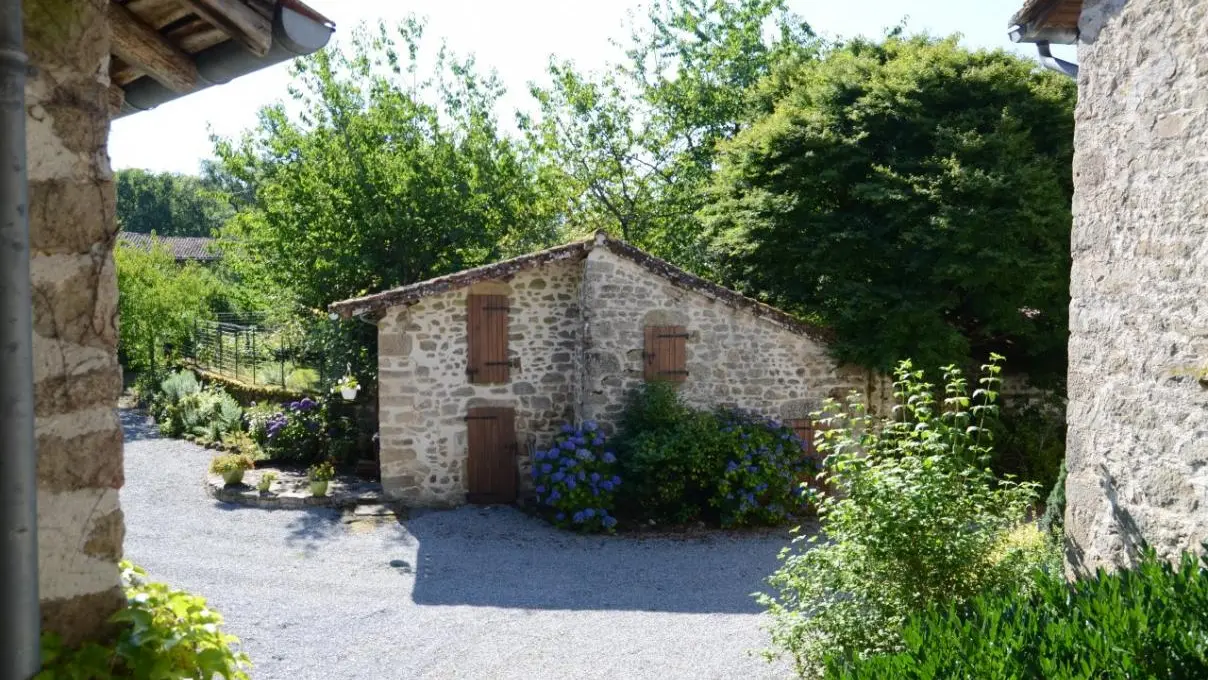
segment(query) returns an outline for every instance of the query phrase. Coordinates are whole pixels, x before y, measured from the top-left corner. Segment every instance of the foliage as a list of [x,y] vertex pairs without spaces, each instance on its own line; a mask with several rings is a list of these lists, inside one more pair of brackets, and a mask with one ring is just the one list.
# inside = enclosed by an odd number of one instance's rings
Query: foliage
[[253,402],[244,412],[246,427],[249,434],[256,444],[262,447],[267,446],[268,441],[267,432],[268,423],[274,419],[281,411],[281,407],[277,404],[269,402]]
[[990,467],[1000,476],[1010,474],[1020,479],[1035,482],[1043,489],[1051,488],[1058,476],[1060,467],[1065,459],[1066,401],[1063,394],[1049,393],[1036,402],[1003,409],[992,425],[995,445]]
[[963,606],[953,603],[932,607],[911,617],[902,634],[903,648],[895,653],[865,658],[828,658],[826,677],[836,680],[877,680],[891,678],[906,680],[1008,678],[1045,678],[1051,680],[1125,680],[1135,678],[1208,678],[1208,558],[1186,553],[1174,565],[1147,549],[1133,568],[1110,574],[1100,569],[1093,577],[1067,583],[1059,572],[1042,573],[1027,591],[1020,588],[984,595]]
[[1060,465],[1058,475],[1045,502],[1045,510],[1039,522],[1039,526],[1042,531],[1049,533],[1060,533],[1064,528],[1064,517],[1066,505],[1066,497],[1065,490],[1067,475],[1066,463],[1063,459]]
[[806,479],[818,472],[817,462],[806,454],[806,444],[792,430],[778,421],[740,410],[721,410],[716,415],[721,425],[721,431],[730,442],[731,458],[727,462],[709,503],[720,510],[720,522],[726,526],[762,524],[776,526],[805,510],[807,494]]
[[970,52],[955,39],[891,36],[878,44],[859,39],[827,48],[820,59],[783,60],[756,93],[765,114],[724,147],[707,216],[722,276],[731,285],[835,329],[837,356],[854,363],[888,370],[899,357],[913,356],[921,367],[933,368],[1008,349],[1018,358],[1017,368],[1037,379],[1059,380],[1064,374],[1067,328],[1073,110],[1077,88],[1070,79],[1035,67],[1034,61],[999,50]]
[[43,670],[35,677],[39,680],[114,680],[118,678],[132,678],[136,680],[209,680],[217,676],[230,680],[246,680],[250,662],[244,653],[235,651],[239,639],[221,631],[222,617],[207,605],[203,598],[171,588],[165,584],[148,582],[146,572],[124,560],[121,564],[121,577],[127,600],[127,605],[112,616],[119,629],[114,643],[103,645],[91,641],[76,649],[67,649],[55,634],[43,633],[42,644]]
[[221,440],[222,448],[230,452],[249,457],[255,461],[264,457],[264,453],[253,437],[247,432],[241,431],[231,431],[222,435]]
[[114,250],[118,278],[120,319],[120,350],[124,365],[131,370],[156,372],[169,364],[171,359],[191,342],[194,321],[213,318],[215,313],[226,308],[227,288],[212,272],[194,262],[179,264],[161,244],[147,251],[120,242]]
[[238,470],[249,470],[254,468],[255,464],[254,459],[250,456],[243,454],[228,453],[214,457],[211,462],[209,469],[211,473],[221,475]]
[[645,384],[631,395],[621,418],[618,451],[620,473],[627,483],[618,496],[618,509],[623,518],[677,524],[702,519],[716,522],[719,510],[709,503],[715,497],[718,481],[724,474],[727,460],[732,460],[736,454],[718,419],[711,412],[697,412],[681,403],[672,384],[663,380]]
[[703,272],[707,267],[697,210],[706,202],[706,189],[716,161],[718,143],[735,135],[748,117],[748,92],[786,55],[811,53],[817,46],[809,27],[788,12],[785,0],[658,0],[650,5],[644,21],[633,24],[622,62],[598,74],[580,73],[571,62],[551,60],[548,84],[532,88],[540,115],[521,117],[521,127],[549,165],[549,173],[560,180],[554,184],[566,205],[566,224],[582,232],[604,229],[683,266]]
[[627,485],[618,497],[619,513],[626,519],[671,523],[701,520],[728,526],[759,524],[777,525],[805,510],[807,503],[799,485],[817,466],[806,454],[804,442],[782,423],[748,412],[725,408],[714,412],[692,410],[681,402],[672,383],[660,381],[645,384],[630,396],[620,421],[619,464]]
[[356,378],[349,373],[336,382],[336,383],[333,387],[333,392],[339,392],[345,390],[357,390],[360,386]]
[[500,132],[493,110],[502,91],[494,76],[480,76],[472,59],[460,61],[441,50],[431,76],[419,73],[418,56],[424,27],[411,19],[391,31],[383,25],[353,30],[349,41],[293,62],[290,106],[283,103],[261,109],[258,126],[238,140],[215,140],[223,182],[254,198],[224,229],[226,259],[247,284],[262,291],[264,300],[289,308],[321,309],[333,301],[409,283],[488,262],[505,255],[545,245],[553,236],[554,218],[547,212],[532,162],[525,150]]
[[316,402],[308,397],[288,404],[284,409],[277,412],[265,425],[266,449],[272,458],[278,460],[292,460],[307,463],[320,459],[326,452],[326,436],[327,408],[325,403]]
[[277,477],[277,473],[269,471],[262,473],[257,483],[257,488],[261,493],[265,493],[269,492],[273,483]]
[[156,419],[163,434],[170,437],[197,436],[207,443],[221,442],[225,435],[242,431],[243,423],[243,412],[238,403],[220,387],[214,386],[203,388],[191,371],[182,370],[168,376],[161,384],[160,394],[153,400],[152,413]]
[[621,477],[616,474],[616,455],[606,448],[606,439],[594,421],[587,421],[578,427],[565,424],[549,450],[534,450],[532,458],[532,474],[538,503],[543,505],[549,518],[557,526],[584,531],[611,531],[617,524],[616,518],[611,515],[615,490],[621,486]]
[[335,473],[334,466],[330,460],[325,460],[309,467],[307,471],[307,476],[310,482],[322,482],[334,479]]
[[834,493],[820,492],[819,517],[825,537],[795,538],[796,550],[785,549],[780,567],[768,580],[775,593],[758,596],[773,618],[772,644],[791,655],[800,673],[813,673],[828,653],[855,657],[895,650],[902,644],[901,632],[907,616],[928,606],[964,602],[978,594],[1019,584],[1034,566],[1007,541],[1008,533],[1022,522],[1035,495],[1034,485],[997,480],[986,466],[991,448],[984,422],[994,414],[1001,357],[993,356],[971,398],[964,378],[955,367],[946,367],[942,402],[937,403],[932,385],[906,360],[896,369],[894,416],[880,421],[869,415],[855,393],[845,406],[828,399],[822,415],[825,428],[818,450],[826,455],[823,476]]
[[159,173],[138,169],[123,169],[116,172],[117,220],[121,229],[128,232],[153,233],[163,236],[211,237],[217,235],[218,229],[233,213],[232,207],[220,192],[213,191],[198,177],[167,172]]

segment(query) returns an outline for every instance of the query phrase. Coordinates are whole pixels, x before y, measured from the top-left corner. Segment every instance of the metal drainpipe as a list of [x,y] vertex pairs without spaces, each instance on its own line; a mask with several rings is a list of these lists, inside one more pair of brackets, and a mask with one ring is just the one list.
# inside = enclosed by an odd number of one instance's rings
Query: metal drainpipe
[[1077,64],[1060,59],[1053,56],[1050,49],[1050,43],[1046,41],[1036,42],[1036,45],[1042,65],[1049,69],[1063,74],[1075,79],[1077,79],[1079,66]]
[[20,0],[0,0],[0,535],[3,564],[0,585],[0,678],[31,678],[40,668],[40,615],[38,589],[36,485],[37,462],[34,438],[31,287],[24,93],[27,59],[23,49],[23,17]]

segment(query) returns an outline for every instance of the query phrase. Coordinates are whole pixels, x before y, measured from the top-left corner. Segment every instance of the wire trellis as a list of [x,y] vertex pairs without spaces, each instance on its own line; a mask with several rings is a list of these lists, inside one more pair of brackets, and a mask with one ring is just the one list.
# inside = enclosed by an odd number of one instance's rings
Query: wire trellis
[[323,362],[311,360],[299,338],[286,327],[265,325],[263,315],[244,315],[220,314],[216,321],[195,321],[191,357],[200,368],[253,384],[273,385],[295,389],[314,389],[322,380]]

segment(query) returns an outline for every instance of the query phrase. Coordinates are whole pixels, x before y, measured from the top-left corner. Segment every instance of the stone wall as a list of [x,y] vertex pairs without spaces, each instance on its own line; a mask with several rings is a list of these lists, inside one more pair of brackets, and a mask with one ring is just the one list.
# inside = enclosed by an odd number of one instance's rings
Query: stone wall
[[[528,443],[545,441],[562,423],[576,418],[575,399],[581,360],[581,318],[579,300],[581,261],[563,261],[520,272],[506,281],[486,282],[424,298],[410,307],[393,306],[379,322],[379,406],[381,475],[384,490],[393,498],[420,505],[455,505],[464,501],[467,452],[467,429],[464,417],[469,409],[483,405],[515,408],[522,480],[528,480]],[[468,294],[503,294],[509,296],[509,353],[521,366],[512,368],[507,385],[474,385],[466,378],[467,354],[466,302]]]
[[121,431],[115,408],[122,381],[117,360],[117,292],[112,250],[116,231],[113,184],[107,156],[108,115],[107,102],[109,40],[105,0],[25,0],[26,49],[31,67],[26,87],[29,200],[34,327],[35,414],[38,455],[39,584],[44,629],[59,631],[71,642],[100,633],[108,616],[124,601],[117,581],[124,526],[117,493],[123,482]]
[[1081,18],[1079,97],[1076,115],[1075,183],[1069,362],[1067,525],[1070,564],[1074,570],[1125,564],[1141,538],[1168,555],[1208,539],[1208,317],[1208,103],[1208,5],[1193,0],[1087,0]]
[[801,418],[818,409],[825,397],[843,397],[853,389],[866,392],[872,384],[867,369],[838,366],[823,343],[799,331],[723,303],[700,292],[681,288],[630,260],[599,247],[592,250],[585,261],[582,290],[586,332],[581,413],[585,419],[594,419],[611,431],[629,393],[643,383],[644,328],[649,325],[683,325],[689,334],[686,347],[688,377],[679,390],[687,402],[699,407],[733,405],[778,418]]

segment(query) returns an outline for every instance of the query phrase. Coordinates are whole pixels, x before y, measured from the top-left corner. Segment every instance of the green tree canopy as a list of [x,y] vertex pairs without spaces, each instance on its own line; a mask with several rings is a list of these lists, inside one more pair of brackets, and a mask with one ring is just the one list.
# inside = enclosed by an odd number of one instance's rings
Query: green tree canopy
[[623,63],[603,74],[583,74],[570,62],[554,60],[549,67],[550,83],[531,88],[539,106],[539,116],[521,116],[521,124],[533,145],[565,179],[559,184],[569,208],[567,223],[580,232],[604,229],[679,264],[703,272],[708,268],[699,213],[716,163],[718,143],[735,135],[748,119],[749,92],[783,57],[816,53],[818,44],[808,26],[786,10],[786,0],[655,0],[643,21],[633,24]]
[[417,62],[423,26],[412,19],[391,32],[383,25],[355,30],[347,48],[331,47],[294,63],[293,106],[281,104],[262,109],[257,127],[238,140],[217,140],[216,151],[223,168],[208,168],[207,173],[247,205],[224,231],[228,263],[244,281],[287,303],[319,309],[336,300],[409,283],[546,245],[554,237],[557,225],[547,196],[557,195],[523,147],[499,132],[493,110],[502,90],[493,76],[479,76],[472,60],[459,61],[441,49],[433,77],[421,76]]
[[126,231],[142,233],[154,232],[162,236],[215,236],[222,225],[233,213],[231,205],[221,194],[211,190],[198,177],[172,173],[157,173],[139,169],[124,169],[116,172],[117,216],[120,228]]
[[995,351],[1011,357],[1014,368],[1048,376],[1064,375],[1067,320],[1074,82],[1003,51],[967,51],[953,39],[890,37],[879,43],[859,40],[829,48],[821,59],[789,60],[763,82],[755,100],[767,113],[727,145],[715,183],[716,201],[705,211],[722,275],[730,284],[832,327],[838,335],[837,351],[843,359],[886,369],[905,356],[933,366]]

